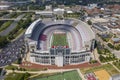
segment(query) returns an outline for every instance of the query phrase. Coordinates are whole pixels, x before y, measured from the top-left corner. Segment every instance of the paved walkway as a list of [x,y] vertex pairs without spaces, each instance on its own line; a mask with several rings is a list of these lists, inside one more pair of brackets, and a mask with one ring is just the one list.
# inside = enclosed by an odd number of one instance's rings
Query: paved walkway
[[19,67],[19,65],[17,64],[12,63],[14,64],[11,65]]
[[113,61],[109,61],[111,62],[100,63],[103,65],[108,64],[108,63],[112,65],[119,73],[120,71],[113,63]]
[[[14,70],[15,73],[24,73],[29,72],[27,73],[36,74],[32,76],[31,77],[31,78],[39,75],[42,74],[55,73],[60,73],[68,71],[77,70],[77,71],[79,75],[82,79],[82,80],[86,80],[80,71],[80,69],[58,69],[60,70],[56,69],[48,69],[50,70],[42,71],[22,71]],[[7,74],[12,73],[13,73],[13,70],[7,70]],[[17,66],[19,65],[11,64]]]
[[83,73],[80,72],[80,69],[77,69],[77,71],[79,75],[82,79],[83,80],[87,80],[83,77],[85,76],[81,74]]
[[[60,70],[52,69],[48,69],[50,70],[42,71],[22,71],[14,70],[15,71],[13,72],[20,73],[26,73],[27,72],[33,74],[42,74],[53,73],[62,72],[74,70],[76,69],[58,69]],[[6,69],[7,73],[12,73],[13,71],[13,70],[7,70]]]
[[62,67],[58,67],[55,65],[42,65],[29,62],[23,62],[20,66],[20,67],[25,68],[29,68],[33,69],[31,68],[36,69],[41,69],[45,68],[52,69],[69,69],[82,68],[86,68],[90,67],[99,66],[101,65],[99,62],[94,64],[90,64],[86,62],[86,63],[79,64],[73,65],[66,65]]
[[99,57],[99,55],[96,48],[93,53],[95,58],[95,60],[99,61],[100,63]]
[[111,63],[110,63],[119,73],[120,71],[116,66]]

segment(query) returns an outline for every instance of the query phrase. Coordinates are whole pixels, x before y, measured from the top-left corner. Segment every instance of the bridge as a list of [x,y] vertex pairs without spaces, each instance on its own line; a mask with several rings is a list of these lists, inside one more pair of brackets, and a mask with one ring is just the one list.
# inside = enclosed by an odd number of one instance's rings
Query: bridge
[[[4,21],[8,20],[13,21],[18,21],[22,18],[3,18],[0,18],[0,21]],[[22,20],[26,20],[26,18],[23,18],[22,19]]]
[[4,11],[0,11],[1,12],[16,12],[20,13],[24,12],[22,13],[27,12],[25,13],[29,12],[33,12],[39,11],[41,10],[14,10],[16,11],[10,10],[6,10]]

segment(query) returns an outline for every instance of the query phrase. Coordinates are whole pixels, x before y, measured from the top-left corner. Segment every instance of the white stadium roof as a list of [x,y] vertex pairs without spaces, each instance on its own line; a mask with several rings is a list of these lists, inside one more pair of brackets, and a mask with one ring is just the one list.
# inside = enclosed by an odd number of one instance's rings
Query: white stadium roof
[[0,8],[4,8],[11,7],[9,5],[0,5]]
[[37,11],[34,13],[39,14],[53,14],[53,12],[51,11]]
[[25,33],[25,35],[31,35],[32,32],[36,24],[37,25],[41,20],[42,19],[37,19],[39,20],[34,21],[28,28]]
[[59,8],[57,8],[53,10],[55,12],[60,11],[64,11],[66,10]]

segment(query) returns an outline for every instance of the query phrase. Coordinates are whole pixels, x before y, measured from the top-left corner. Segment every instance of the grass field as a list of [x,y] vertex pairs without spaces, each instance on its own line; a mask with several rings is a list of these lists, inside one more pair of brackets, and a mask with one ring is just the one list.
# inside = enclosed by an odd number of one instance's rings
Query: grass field
[[29,78],[31,74],[27,73],[11,73],[7,75],[6,74],[5,80],[27,80],[28,78],[28,76]]
[[50,76],[42,78],[31,79],[34,80],[82,80],[79,75],[77,71],[68,71],[70,72],[59,73],[55,75]]
[[17,66],[9,65],[5,67],[5,69],[12,70],[14,68],[15,69],[19,68]]
[[12,23],[12,21],[7,21],[3,23],[0,27],[0,32],[4,30],[9,27]]
[[53,34],[53,41],[52,46],[66,46],[67,45],[68,47],[67,36],[66,34]]
[[97,71],[100,70],[104,70],[102,69],[106,70],[110,75],[120,74],[119,73],[111,64],[107,64],[99,66],[88,68],[84,68],[80,69],[83,74],[84,74]]

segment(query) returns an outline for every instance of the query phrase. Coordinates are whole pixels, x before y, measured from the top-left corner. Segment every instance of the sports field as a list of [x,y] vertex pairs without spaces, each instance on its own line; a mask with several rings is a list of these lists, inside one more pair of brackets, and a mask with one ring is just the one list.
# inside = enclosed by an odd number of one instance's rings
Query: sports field
[[98,79],[101,80],[109,80],[110,78],[110,77],[109,73],[105,70],[104,69],[102,70],[96,71],[94,72]]
[[68,46],[67,37],[66,33],[61,33],[63,34],[53,34],[53,39],[52,46]]
[[59,73],[55,75],[42,78],[36,79],[33,80],[82,80],[79,75],[77,71],[68,71],[70,72]]

